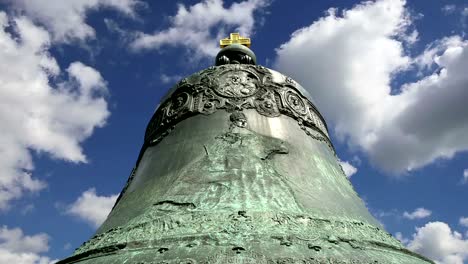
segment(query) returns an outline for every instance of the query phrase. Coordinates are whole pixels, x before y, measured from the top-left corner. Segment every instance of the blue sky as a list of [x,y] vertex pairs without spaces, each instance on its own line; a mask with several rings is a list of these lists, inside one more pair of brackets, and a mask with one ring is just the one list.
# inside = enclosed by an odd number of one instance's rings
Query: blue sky
[[356,190],[374,216],[409,248],[442,263],[468,263],[468,183],[468,74],[468,41],[466,37],[468,22],[468,3],[464,1],[417,1],[385,0],[364,2],[356,1],[253,0],[237,1],[208,0],[202,1],[81,0],[0,0],[0,197],[0,263],[49,263],[72,254],[73,250],[90,237],[105,218],[126,181],[139,153],[145,128],[161,97],[182,77],[212,65],[217,51],[218,39],[236,31],[251,37],[258,63],[291,76],[308,90],[327,121],[338,155]]

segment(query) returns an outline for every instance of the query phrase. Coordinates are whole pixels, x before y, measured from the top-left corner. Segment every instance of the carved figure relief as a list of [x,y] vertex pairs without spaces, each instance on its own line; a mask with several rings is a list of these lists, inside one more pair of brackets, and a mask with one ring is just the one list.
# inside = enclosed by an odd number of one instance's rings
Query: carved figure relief
[[219,76],[219,85],[216,89],[216,92],[223,96],[230,97],[245,97],[253,95],[257,91],[258,87],[258,80],[255,75],[249,72],[245,71],[226,71]]
[[180,93],[176,94],[178,95],[172,97],[172,100],[167,110],[167,116],[172,116],[178,112],[181,112],[184,107],[188,109],[188,105],[190,97],[188,94],[189,93],[182,92]]
[[240,208],[251,209],[272,207],[271,211],[275,211],[286,208],[292,212],[302,212],[301,206],[297,202],[289,182],[275,169],[271,162],[275,155],[288,154],[289,150],[287,143],[278,139],[258,134],[247,129],[247,118],[243,112],[234,112],[229,117],[230,126],[227,132],[218,135],[212,143],[204,146],[206,154],[203,158],[186,167],[179,175],[174,184],[159,198],[166,204],[176,205],[184,210],[188,207],[180,205],[190,205],[192,210],[224,210]]
[[234,113],[230,115],[231,128],[232,126],[236,126],[241,128],[245,128],[247,125],[247,119],[244,113],[240,112],[234,112]]

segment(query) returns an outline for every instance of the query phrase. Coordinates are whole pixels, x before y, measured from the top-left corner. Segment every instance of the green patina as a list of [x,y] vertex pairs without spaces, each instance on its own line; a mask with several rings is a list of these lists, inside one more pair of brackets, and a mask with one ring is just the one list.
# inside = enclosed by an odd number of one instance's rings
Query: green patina
[[231,56],[255,63],[255,61],[244,57],[237,53],[221,52],[225,57],[216,62],[218,66],[209,68],[184,79],[169,92],[149,123],[141,153],[128,181],[108,218],[93,237],[78,248],[72,256],[58,263],[126,263],[131,264],[170,263],[434,263],[429,260],[404,248],[400,242],[387,233],[369,213],[341,169],[328,135],[325,122],[302,87],[290,78],[261,66],[245,64],[226,64]]

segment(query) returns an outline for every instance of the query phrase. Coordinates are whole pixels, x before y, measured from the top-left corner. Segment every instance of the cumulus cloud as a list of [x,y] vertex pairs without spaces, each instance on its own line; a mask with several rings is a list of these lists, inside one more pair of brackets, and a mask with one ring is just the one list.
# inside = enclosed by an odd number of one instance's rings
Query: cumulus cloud
[[460,217],[459,222],[459,224],[465,227],[468,227],[468,217]]
[[[67,69],[67,74],[63,76],[56,61],[47,51],[50,47],[50,35],[43,29],[36,26],[29,20],[24,17],[9,19],[5,12],[0,12],[0,79],[0,135],[0,186],[0,210],[7,209],[11,200],[21,197],[24,192],[36,192],[46,187],[46,183],[33,177],[32,173],[34,168],[31,152],[47,153],[54,158],[75,162],[86,162],[86,158],[79,144],[90,136],[95,128],[103,126],[109,114],[106,101],[102,95],[107,91],[106,84],[99,73],[94,69],[79,62],[72,63]],[[16,36],[11,35],[8,31],[13,31]]]
[[429,222],[424,226],[416,229],[416,233],[412,237],[407,246],[411,250],[417,252],[434,260],[438,263],[445,264],[463,264],[464,261],[468,259],[468,239],[461,234],[455,231],[452,231],[450,227],[444,222]]
[[352,165],[347,161],[340,161],[340,164],[346,176],[349,178],[357,172],[357,168]]
[[61,0],[8,0],[13,8],[25,14],[29,17],[47,27],[52,33],[54,41],[63,42],[69,42],[75,40],[83,40],[95,37],[95,31],[91,26],[86,23],[86,16],[88,12],[104,8],[115,10],[130,17],[135,17],[135,8],[142,3],[137,0],[69,0],[65,1]]
[[96,195],[96,190],[92,188],[82,193],[80,197],[68,207],[66,213],[72,215],[76,216],[96,228],[99,227],[106,218],[111,210],[118,196],[118,194],[107,196],[102,196]]
[[0,263],[7,263],[30,264],[47,264],[56,262],[57,260],[52,261],[47,256],[41,256],[41,253],[47,252],[49,249],[48,243],[49,239],[48,235],[44,233],[40,233],[32,236],[24,235],[23,231],[19,228],[14,228],[10,229],[6,226],[0,227]]
[[136,39],[132,42],[131,46],[134,50],[151,49],[159,49],[164,46],[182,46],[194,52],[198,58],[215,56],[219,49],[218,44],[219,39],[227,37],[229,30],[237,31],[246,36],[250,36],[253,32],[255,21],[254,15],[255,11],[268,5],[269,0],[248,0],[231,4],[228,8],[224,7],[223,0],[205,0],[189,7],[179,3],[176,15],[170,18],[170,27],[164,30],[155,32],[151,34],[141,32],[137,33]]
[[[346,142],[354,149],[358,149],[366,153],[373,165],[393,174],[401,174],[406,171],[422,167],[440,159],[450,159],[458,152],[468,150],[468,109],[466,105],[468,77],[465,71],[468,66],[468,43],[459,36],[453,36],[436,41],[421,56],[409,57],[405,52],[405,46],[411,46],[411,40],[414,31],[410,31],[412,19],[405,8],[405,0],[379,0],[364,2],[338,15],[335,9],[329,10],[328,14],[310,25],[294,32],[289,40],[278,48],[275,63],[276,68],[289,74],[303,84],[313,96],[319,108],[340,140]],[[425,70],[419,70],[412,78],[418,80],[392,89],[391,81],[405,70],[407,75],[415,72],[417,68]]]
[[409,219],[413,220],[416,219],[420,219],[428,217],[433,213],[431,211],[424,208],[418,208],[414,210],[414,211],[410,213],[406,211],[403,213],[403,217]]

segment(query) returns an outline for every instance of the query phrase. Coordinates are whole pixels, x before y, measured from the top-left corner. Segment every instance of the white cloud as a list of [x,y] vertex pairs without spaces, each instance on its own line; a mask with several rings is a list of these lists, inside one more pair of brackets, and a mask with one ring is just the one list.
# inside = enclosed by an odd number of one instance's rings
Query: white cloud
[[163,73],[160,77],[162,83],[167,84],[173,84],[178,81],[182,79],[182,76],[178,75],[168,75]]
[[468,183],[468,169],[465,169],[463,172],[462,184],[463,183]]
[[[452,47],[460,46],[461,42],[461,38],[458,36],[453,36],[451,37],[447,37],[437,40],[432,43],[430,43],[422,53],[413,59],[414,65],[422,71],[431,69],[433,67],[438,67],[437,59],[442,53]],[[421,71],[419,74],[423,74]]]
[[[137,37],[131,45],[134,50],[151,49],[158,49],[164,46],[182,46],[190,50],[195,52],[196,58],[211,57],[217,53],[219,49],[219,39],[227,37],[231,30],[240,32],[243,36],[250,36],[253,32],[255,21],[254,12],[268,5],[269,0],[248,0],[232,4],[226,9],[222,0],[205,0],[187,8],[184,4],[179,4],[177,14],[170,18],[171,24],[169,28],[149,34],[141,32],[137,33]],[[214,36],[209,32],[214,32]]]
[[68,242],[64,245],[63,249],[66,250],[68,250],[72,248],[72,244]]
[[[63,78],[56,60],[47,51],[50,46],[50,38],[48,33],[43,29],[34,25],[31,21],[23,17],[11,19],[11,24],[5,12],[0,12],[0,81],[0,135],[0,186],[0,210],[8,209],[10,200],[19,198],[26,192],[37,192],[45,187],[46,183],[33,177],[32,172],[34,168],[31,152],[46,153],[55,158],[76,162],[85,162],[86,158],[79,144],[91,135],[94,128],[103,126],[109,114],[106,101],[100,95],[106,92],[106,84],[98,72],[92,68],[77,62],[72,63],[67,70],[68,80],[56,81]],[[17,36],[12,36],[5,28],[10,26]]]
[[428,217],[433,213],[431,211],[424,208],[418,208],[413,211],[413,212],[409,213],[406,211],[403,213],[403,217],[409,219],[413,220],[414,219],[420,219]]
[[47,234],[43,233],[38,234],[33,236],[25,236],[20,228],[16,228],[10,229],[6,226],[2,226],[0,230],[0,243],[1,247],[17,253],[28,252],[36,253],[47,252],[49,248],[48,245],[48,240],[49,238]]
[[407,245],[409,243],[409,239],[403,236],[404,235],[400,232],[396,232],[398,233],[395,233],[395,238],[399,240],[403,245]]
[[[434,54],[423,54],[414,58],[405,55],[403,42],[413,39],[413,33],[408,33],[411,22],[403,0],[380,0],[366,2],[343,12],[342,16],[338,16],[333,8],[327,15],[312,24],[293,33],[290,40],[277,49],[276,67],[301,82],[312,95],[319,108],[340,140],[345,141],[353,148],[361,150],[367,154],[372,164],[388,172],[399,174],[406,171],[422,167],[442,158],[450,159],[458,152],[468,150],[468,109],[465,102],[468,97],[468,76],[465,71],[468,66],[468,41],[463,41],[461,37],[455,36],[437,41],[430,50]],[[414,83],[408,83],[396,90],[392,91],[391,80],[403,70],[415,69],[413,66],[432,65],[431,71]]]
[[461,12],[461,13],[463,17],[467,17],[468,15],[468,7],[464,7],[462,11]]
[[455,12],[456,8],[457,7],[453,4],[448,4],[442,7],[442,12],[446,14],[450,14]]
[[357,172],[357,168],[352,165],[347,161],[340,161],[340,164],[344,171],[346,176],[349,178]]
[[412,239],[408,244],[408,249],[417,252],[434,260],[438,263],[445,264],[462,264],[468,257],[468,242],[467,237],[463,238],[462,234],[452,230],[445,222],[428,222],[425,226],[416,229],[416,233],[412,235]]
[[459,222],[459,224],[465,227],[468,227],[468,217],[460,217]]
[[88,38],[94,38],[96,33],[94,29],[86,23],[86,16],[89,11],[105,8],[116,10],[130,17],[135,17],[135,8],[142,3],[137,0],[48,0],[9,0],[10,4],[19,11],[23,12],[35,21],[44,25],[52,32],[54,40],[60,42],[69,42],[73,40],[84,40]]
[[419,34],[417,30],[413,30],[411,33],[402,35],[400,38],[405,42],[409,44],[413,44],[417,42],[419,39]]
[[22,211],[20,211],[22,215],[25,215],[30,213],[35,210],[35,208],[34,204],[29,204],[25,206],[20,210]]
[[94,188],[92,188],[80,194],[81,195],[74,203],[70,205],[66,212],[67,213],[78,217],[85,221],[94,227],[99,227],[106,218],[111,210],[118,196],[118,194],[107,196],[97,196]]
[[392,209],[392,210],[385,211],[383,210],[379,210],[373,213],[374,216],[378,218],[393,217],[397,217],[401,214],[396,209]]
[[0,263],[32,264],[47,264],[56,262],[56,260],[52,261],[47,257],[39,255],[49,250],[48,242],[49,237],[46,233],[41,233],[31,236],[24,235],[23,231],[19,228],[14,228],[10,229],[6,226],[0,227]]

